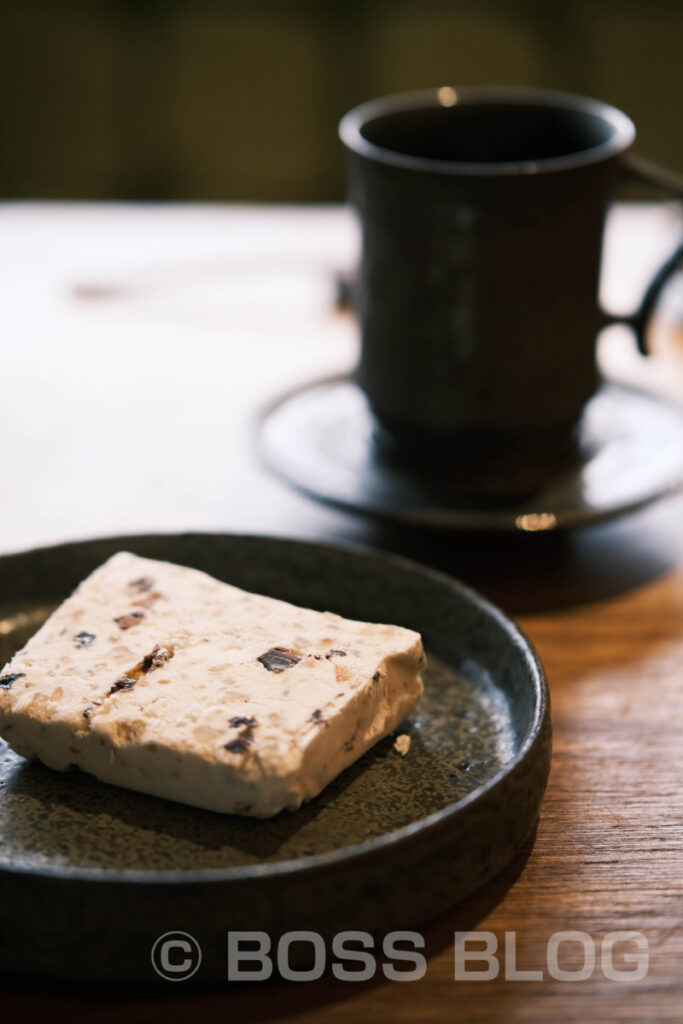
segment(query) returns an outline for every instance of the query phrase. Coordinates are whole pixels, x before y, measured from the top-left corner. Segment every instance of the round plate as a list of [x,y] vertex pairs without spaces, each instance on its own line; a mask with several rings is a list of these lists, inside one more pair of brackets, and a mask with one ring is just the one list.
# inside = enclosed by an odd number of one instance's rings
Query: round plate
[[375,422],[363,392],[347,377],[336,377],[305,385],[278,399],[264,414],[260,427],[260,451],[268,466],[296,488],[329,504],[400,523],[457,530],[542,531],[585,525],[632,511],[680,487],[683,482],[683,411],[661,397],[614,384],[606,384],[587,405],[580,427],[576,458],[572,463],[553,470],[532,493],[510,500],[468,492],[455,465],[446,473],[426,479],[390,463],[382,457],[375,440]]
[[114,552],[122,549],[195,567],[246,589],[359,619],[396,623],[422,631],[430,663],[425,675],[426,693],[416,713],[399,729],[412,737],[408,755],[400,756],[389,736],[350,767],[308,805],[265,821],[211,813],[106,785],[80,773],[61,774],[12,754],[0,740],[0,962],[5,970],[82,979],[154,980],[150,951],[156,939],[170,930],[190,933],[202,947],[198,981],[226,981],[226,933],[233,930],[267,931],[274,943],[282,932],[308,928],[328,938],[345,927],[379,933],[422,924],[487,881],[512,857],[534,826],[547,779],[551,749],[548,692],[541,667],[527,641],[503,614],[454,580],[408,561],[365,551],[266,538],[213,535],[184,535],[100,540],[45,549],[0,558],[0,664],[5,662],[82,578]]

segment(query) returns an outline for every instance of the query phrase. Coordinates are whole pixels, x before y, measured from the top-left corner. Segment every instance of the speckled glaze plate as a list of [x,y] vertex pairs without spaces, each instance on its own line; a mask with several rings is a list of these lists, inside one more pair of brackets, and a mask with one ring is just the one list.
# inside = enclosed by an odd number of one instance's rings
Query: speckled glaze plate
[[397,753],[389,736],[336,779],[320,796],[294,813],[284,812],[268,822],[219,815],[108,786],[80,773],[61,774],[18,757],[0,743],[0,963],[7,971],[76,979],[130,981],[158,981],[150,960],[153,943],[164,932],[182,930],[197,939],[203,954],[195,981],[226,981],[226,942],[228,930],[261,930],[272,937],[303,927],[329,937],[344,927],[381,934],[394,928],[417,927],[486,882],[514,855],[535,824],[547,779],[550,753],[549,703],[543,672],[528,642],[503,614],[456,581],[412,562],[368,551],[267,538],[214,535],[181,535],[98,540],[0,557],[0,665],[5,662],[84,576],[118,549],[192,566],[246,589],[355,618],[401,624],[421,631],[430,661],[425,677],[426,693],[416,713],[398,729],[412,737],[407,757]]
[[462,460],[442,461],[430,475],[387,458],[377,440],[381,436],[362,390],[348,377],[334,377],[305,384],[276,399],[264,412],[258,430],[259,451],[266,465],[291,485],[311,497],[340,508],[407,525],[457,531],[544,532],[588,525],[634,511],[683,486],[683,409],[659,395],[611,383],[605,383],[587,405],[579,425],[575,452],[540,472],[538,467],[507,466],[502,458],[496,463],[463,465]]

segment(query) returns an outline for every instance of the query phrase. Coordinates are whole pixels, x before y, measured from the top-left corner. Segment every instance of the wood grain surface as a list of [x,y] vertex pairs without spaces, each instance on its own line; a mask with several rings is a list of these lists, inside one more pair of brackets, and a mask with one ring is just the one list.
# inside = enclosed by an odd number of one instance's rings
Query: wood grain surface
[[[270,291],[270,313],[263,310],[264,265],[242,291],[193,294],[197,282],[242,273],[233,252],[278,252],[287,266],[335,268],[352,258],[353,238],[343,213],[262,211],[160,212],[35,208],[5,210],[0,220],[26,258],[24,275],[14,260],[14,289],[3,296],[5,396],[0,414],[5,446],[5,484],[14,500],[0,512],[3,551],[95,533],[216,527],[359,540],[416,557],[465,579],[516,617],[542,656],[553,696],[554,764],[537,831],[513,863],[484,890],[425,929],[427,968],[420,981],[337,982],[329,976],[308,984],[278,982],[193,991],[177,985],[133,992],[64,987],[3,978],[1,1020],[182,1022],[186,1021],[411,1022],[683,1021],[683,498],[671,499],[639,515],[563,537],[471,538],[421,536],[352,519],[305,502],[263,475],[249,454],[245,424],[260,402],[294,380],[351,365],[354,357],[354,329],[350,318],[332,314],[316,292],[290,276],[289,294]],[[503,956],[496,980],[454,980],[454,931],[490,931],[503,948],[506,932],[514,933],[517,969],[542,971],[543,980],[507,981]],[[570,982],[551,978],[546,955],[554,933],[586,932],[598,954],[590,979]],[[639,982],[606,978],[600,948],[606,933],[636,931],[647,939],[649,968]],[[650,263],[668,245],[667,229],[654,239],[626,217],[632,254],[647,250]],[[64,482],[53,491],[52,519],[40,499],[46,483],[60,480],[42,452],[46,444],[62,462]],[[577,942],[561,945],[558,962],[564,970],[579,969],[585,957]],[[627,375],[663,373],[628,358],[618,362],[618,344],[606,358]],[[670,391],[683,379],[683,352],[677,351],[664,374]],[[94,262],[87,245],[101,232],[112,242],[109,257]],[[633,944],[623,943],[614,950],[614,967],[629,971]],[[156,407],[137,408],[155,368]],[[165,291],[164,260],[187,289]],[[177,461],[193,458],[183,489],[172,474]],[[132,242],[144,234],[147,249],[130,270]],[[29,252],[41,251],[44,269],[29,268]],[[73,395],[80,415],[64,408],[65,396]],[[100,467],[102,443],[109,462],[107,474]],[[169,257],[185,252],[188,268]]]

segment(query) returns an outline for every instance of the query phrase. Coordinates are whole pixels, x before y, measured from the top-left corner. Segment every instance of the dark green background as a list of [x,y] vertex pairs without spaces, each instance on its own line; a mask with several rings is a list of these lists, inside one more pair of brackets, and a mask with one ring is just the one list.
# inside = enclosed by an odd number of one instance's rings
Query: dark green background
[[338,116],[357,102],[392,91],[443,84],[500,83],[544,85],[597,96],[624,108],[637,123],[641,153],[682,170],[683,142],[681,131],[683,5],[677,0],[459,0],[377,0],[334,2],[293,0],[18,0],[0,4],[0,54],[2,154],[0,158],[0,197],[164,199],[243,199],[297,201],[337,199],[343,195],[344,163],[335,132]]

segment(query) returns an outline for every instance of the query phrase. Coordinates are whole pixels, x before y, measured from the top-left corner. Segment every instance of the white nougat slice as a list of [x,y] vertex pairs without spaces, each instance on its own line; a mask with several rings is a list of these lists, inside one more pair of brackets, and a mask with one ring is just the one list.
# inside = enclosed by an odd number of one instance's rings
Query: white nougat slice
[[62,771],[75,766],[113,784],[216,811],[266,817],[310,799],[414,709],[423,691],[420,673],[425,661],[420,634],[400,627],[354,621],[248,593],[195,570],[119,552],[91,574],[53,614],[0,674],[0,734],[16,752]]

